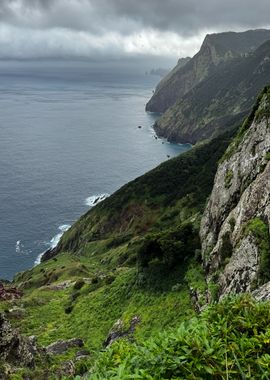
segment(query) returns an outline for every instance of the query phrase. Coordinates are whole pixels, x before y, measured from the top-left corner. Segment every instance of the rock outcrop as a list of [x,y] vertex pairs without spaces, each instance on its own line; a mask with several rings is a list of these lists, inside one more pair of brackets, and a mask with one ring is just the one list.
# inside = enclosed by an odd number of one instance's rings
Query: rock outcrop
[[218,168],[212,193],[202,219],[200,232],[202,243],[203,264],[207,274],[208,282],[217,282],[219,286],[219,297],[232,293],[251,291],[270,280],[270,247],[269,234],[270,212],[270,131],[269,119],[270,105],[270,88],[265,88],[258,101],[251,115],[244,124],[238,135],[229,147]]
[[73,339],[65,340],[60,340],[51,344],[52,345],[47,346],[46,349],[47,354],[53,355],[57,355],[62,354],[66,352],[71,348],[77,347],[81,348],[84,347],[84,343],[82,339],[78,338],[71,338]]
[[0,282],[0,301],[14,300],[22,297],[22,292],[17,288],[9,284],[4,285],[4,284]]
[[125,337],[129,337],[130,339],[133,335],[135,331],[136,327],[140,322],[140,318],[139,316],[135,316],[131,319],[128,329],[125,325],[124,322],[120,319],[114,324],[108,335],[108,336],[104,342],[104,346],[106,347],[110,345],[115,341],[119,339]]
[[23,367],[34,368],[35,366],[36,359],[44,355],[44,351],[38,348],[36,342],[35,337],[24,337],[20,334],[18,330],[13,328],[10,323],[3,314],[0,314],[0,360],[11,366],[18,367]]

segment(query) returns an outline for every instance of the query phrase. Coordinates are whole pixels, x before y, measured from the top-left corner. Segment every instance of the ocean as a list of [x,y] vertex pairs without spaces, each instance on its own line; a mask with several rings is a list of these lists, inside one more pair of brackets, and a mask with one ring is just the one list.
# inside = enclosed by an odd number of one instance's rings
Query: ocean
[[131,73],[94,67],[85,62],[72,63],[58,62],[45,63],[41,62],[0,62],[0,278],[11,279],[17,272],[28,269],[37,263],[41,253],[51,246],[55,246],[63,233],[81,215],[91,208],[97,200],[101,200],[129,181],[143,174],[165,160],[189,149],[189,145],[170,144],[163,140],[156,138],[152,126],[157,116],[143,111],[159,78],[141,73]]

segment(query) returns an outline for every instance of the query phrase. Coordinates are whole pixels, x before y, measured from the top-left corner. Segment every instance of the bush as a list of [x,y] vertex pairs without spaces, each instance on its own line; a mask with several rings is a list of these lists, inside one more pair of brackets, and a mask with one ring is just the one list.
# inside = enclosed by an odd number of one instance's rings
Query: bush
[[198,232],[195,228],[192,223],[186,223],[175,229],[170,229],[161,233],[154,233],[146,235],[145,239],[138,252],[137,259],[139,270],[147,268],[154,262],[161,264],[168,268],[170,268],[177,264],[181,264],[186,259],[194,255],[195,250],[200,248],[200,244]]
[[215,305],[211,306],[198,317],[181,324],[178,329],[169,332],[165,332],[140,344],[133,344],[124,339],[116,342],[106,351],[100,355],[93,368],[93,373],[88,378],[89,380],[134,379],[164,380],[169,379],[207,379],[211,380],[236,379],[251,379],[255,380],[268,379],[270,364],[269,344],[270,336],[270,303],[257,303],[247,294],[236,298],[230,297]]
[[85,281],[81,279],[80,279],[76,281],[73,288],[75,289],[73,290],[79,290],[85,285]]

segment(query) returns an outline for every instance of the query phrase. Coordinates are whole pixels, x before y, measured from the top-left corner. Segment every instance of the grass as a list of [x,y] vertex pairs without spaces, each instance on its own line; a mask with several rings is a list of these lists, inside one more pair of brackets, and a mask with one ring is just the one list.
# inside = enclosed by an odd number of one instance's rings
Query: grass
[[258,281],[258,285],[261,285],[265,283],[270,280],[270,247],[269,232],[268,223],[265,223],[262,219],[258,218],[254,218],[248,222],[244,228],[244,235],[252,234],[256,241],[256,244],[259,250],[259,266]]

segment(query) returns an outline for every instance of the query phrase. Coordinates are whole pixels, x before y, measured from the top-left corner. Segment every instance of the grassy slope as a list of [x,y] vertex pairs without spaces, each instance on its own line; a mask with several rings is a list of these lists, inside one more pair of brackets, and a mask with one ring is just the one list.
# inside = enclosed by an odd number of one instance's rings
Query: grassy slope
[[[92,352],[99,350],[111,327],[120,317],[127,325],[133,316],[138,315],[142,321],[136,329],[135,337],[140,341],[157,334],[160,330],[178,325],[180,321],[189,318],[194,314],[187,284],[204,289],[205,284],[199,263],[194,259],[195,248],[199,248],[198,231],[200,216],[212,187],[217,163],[231,140],[231,136],[225,135],[162,164],[154,170],[126,185],[109,198],[95,207],[82,217],[74,225],[62,238],[58,254],[55,258],[16,276],[15,283],[24,290],[24,298],[14,304],[25,307],[26,312],[24,317],[12,321],[27,335],[36,335],[40,344],[46,345],[61,338],[81,337]],[[66,289],[52,290],[50,286],[59,284],[66,280],[73,282]],[[80,289],[76,289],[75,282],[83,278],[85,283]],[[56,357],[50,367],[57,366],[60,359]],[[5,310],[11,306],[1,302],[0,307]]]

